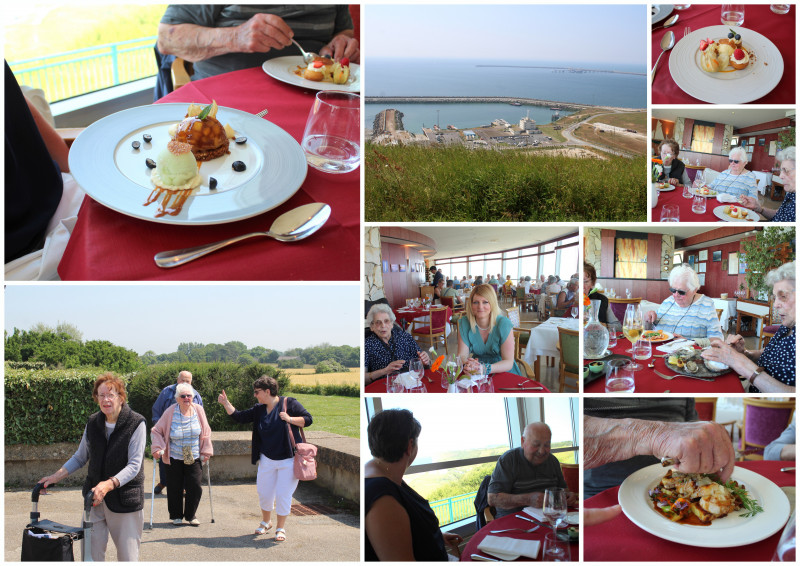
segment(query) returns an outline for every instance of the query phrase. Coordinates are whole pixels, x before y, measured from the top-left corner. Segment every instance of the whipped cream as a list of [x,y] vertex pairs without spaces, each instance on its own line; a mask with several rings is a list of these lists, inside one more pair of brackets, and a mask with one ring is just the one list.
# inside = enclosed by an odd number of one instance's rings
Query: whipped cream
[[743,56],[740,60],[735,57],[735,52],[731,54],[730,59],[732,62],[738,65],[741,65],[746,63],[749,62],[750,57],[747,51],[743,49],[741,49]]

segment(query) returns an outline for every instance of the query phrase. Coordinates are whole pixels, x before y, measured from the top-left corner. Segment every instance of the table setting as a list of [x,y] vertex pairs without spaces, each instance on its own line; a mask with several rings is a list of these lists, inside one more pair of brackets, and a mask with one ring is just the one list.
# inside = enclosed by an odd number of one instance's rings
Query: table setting
[[531,333],[523,357],[524,361],[534,368],[535,375],[540,375],[540,356],[559,358],[560,356],[557,346],[559,341],[558,332],[559,327],[577,331],[581,325],[577,318],[565,317],[550,317],[550,318],[534,327],[530,328]]
[[750,223],[766,221],[765,217],[753,211],[739,205],[736,197],[723,193],[718,194],[712,191],[708,194],[700,194],[697,187],[679,185],[675,186],[670,185],[671,189],[659,189],[655,200],[651,222],[731,222]]
[[[773,461],[745,461],[736,463],[731,479],[745,486],[749,494],[764,511],[751,516],[739,510],[717,519],[705,527],[673,522],[654,509],[648,493],[667,471],[660,463],[639,470],[628,476],[621,486],[610,488],[584,501],[584,509],[595,509],[621,504],[623,512],[610,520],[584,529],[584,560],[611,562],[627,560],[648,561],[663,561],[667,555],[670,561],[711,562],[723,563],[733,561],[766,562],[781,559],[794,561],[794,523],[792,511],[796,481],[794,469],[782,471],[787,462]],[[623,537],[626,542],[623,554],[619,542]],[[791,539],[787,536],[791,530]]]
[[507,394],[511,392],[522,393],[549,393],[550,391],[541,383],[509,372],[497,373],[479,379],[474,376],[467,378],[459,371],[459,379],[451,383],[446,376],[446,368],[437,367],[437,369],[426,368],[420,377],[414,376],[414,382],[407,376],[389,374],[376,380],[365,387],[365,393],[499,393]]
[[[58,272],[62,280],[354,280],[358,278],[360,237],[359,140],[360,72],[347,92],[275,78],[260,67],[227,73],[188,83],[152,104],[120,111],[91,124],[76,139],[70,151],[70,167],[76,180],[87,192]],[[152,170],[159,171],[158,162],[167,163],[166,147],[189,119],[210,117],[227,126],[228,148],[217,157],[197,157],[199,183],[190,190],[164,190],[151,179]],[[210,250],[194,250],[214,243]]]
[[651,34],[652,58],[652,104],[695,104],[699,103],[730,104],[756,103],[761,104],[793,104],[795,99],[796,51],[795,42],[795,5],[786,5],[786,10],[776,10],[773,5],[714,5],[693,4],[673,13],[671,5],[660,5],[652,15],[653,30]]

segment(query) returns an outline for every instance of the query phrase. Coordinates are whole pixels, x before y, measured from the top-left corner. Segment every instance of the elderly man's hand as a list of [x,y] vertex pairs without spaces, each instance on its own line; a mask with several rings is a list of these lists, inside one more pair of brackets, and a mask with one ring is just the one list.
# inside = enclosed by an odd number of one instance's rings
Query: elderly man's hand
[[591,526],[609,521],[621,513],[622,510],[620,504],[605,508],[593,509],[584,509],[584,517],[583,515],[584,526]]
[[359,63],[360,59],[359,41],[354,38],[344,34],[339,34],[332,39],[330,43],[321,49],[319,55],[326,56],[338,61],[346,57],[353,63]]
[[277,15],[260,13],[253,16],[246,22],[237,27],[234,36],[234,43],[232,51],[249,53],[266,52],[272,49],[281,49],[290,45],[294,33],[285,21]]
[[670,457],[678,461],[674,469],[686,473],[717,473],[723,481],[727,481],[732,473],[735,462],[735,453],[729,435],[722,426],[714,422],[701,422],[675,423],[659,422],[654,424],[649,441],[652,448],[651,454],[659,458]]
[[572,492],[568,491],[567,494],[567,505],[570,507],[577,506],[579,502],[579,498],[577,493]]

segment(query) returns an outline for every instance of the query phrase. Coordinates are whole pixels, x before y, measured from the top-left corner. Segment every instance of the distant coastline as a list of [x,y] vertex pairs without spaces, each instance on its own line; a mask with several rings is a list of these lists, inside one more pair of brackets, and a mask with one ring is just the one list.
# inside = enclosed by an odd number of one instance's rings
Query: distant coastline
[[517,101],[522,105],[557,107],[564,109],[579,110],[584,108],[617,109],[630,111],[641,110],[646,110],[646,108],[617,107],[605,105],[594,105],[539,99],[516,97],[508,97],[488,96],[484,97],[474,96],[457,97],[447,96],[366,96],[363,101],[367,104],[406,103],[499,103],[510,104]]
[[561,66],[522,65],[477,64],[476,67],[512,68],[546,69],[568,72],[585,73],[605,73],[631,75],[646,76],[646,73],[602,69]]

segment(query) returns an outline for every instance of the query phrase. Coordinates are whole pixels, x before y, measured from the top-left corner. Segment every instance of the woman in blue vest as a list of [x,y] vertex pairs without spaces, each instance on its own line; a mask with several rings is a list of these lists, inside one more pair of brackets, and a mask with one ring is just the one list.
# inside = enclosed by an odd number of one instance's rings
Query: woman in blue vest
[[88,463],[88,472],[83,488],[84,497],[90,491],[94,491],[94,500],[89,519],[93,524],[91,538],[91,556],[94,561],[104,561],[109,534],[116,545],[118,561],[138,561],[144,520],[144,475],[142,467],[146,438],[145,418],[132,410],[126,402],[127,396],[124,381],[109,372],[98,377],[93,388],[93,397],[101,410],[90,416],[77,451],[56,473],[38,480],[45,488],[62,480]]

